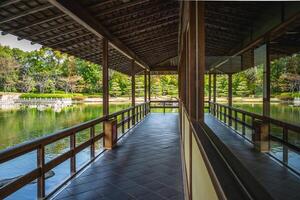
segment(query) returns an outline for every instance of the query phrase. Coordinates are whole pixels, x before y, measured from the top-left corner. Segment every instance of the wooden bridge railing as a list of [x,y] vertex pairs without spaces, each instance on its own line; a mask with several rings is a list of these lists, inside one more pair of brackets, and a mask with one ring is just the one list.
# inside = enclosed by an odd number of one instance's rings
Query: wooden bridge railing
[[[149,112],[149,103],[147,102],[126,109],[121,111],[86,122],[50,135],[9,148],[0,152],[0,164],[19,157],[33,151],[37,151],[37,160],[36,158],[37,167],[33,170],[17,178],[0,188],[0,199],[3,199],[28,184],[37,179],[37,193],[38,199],[43,199],[45,196],[45,173],[67,160],[70,159],[70,169],[71,175],[56,188],[47,195],[48,197],[54,193],[64,184],[96,158],[101,152],[97,156],[95,145],[104,135],[103,131],[99,133],[95,133],[95,126],[103,123],[104,121],[112,119],[117,119],[117,128],[121,127],[122,137],[125,132],[125,127],[127,123],[127,130],[142,120]],[[45,150],[46,146],[65,138],[69,138],[70,143],[69,145],[70,149],[53,159],[47,162],[45,160]],[[80,168],[76,165],[76,154],[89,147],[90,149],[90,160]],[[90,136],[88,140],[80,144],[77,144],[76,139],[77,132],[89,130]]]
[[[270,128],[269,131],[270,139],[281,143],[294,150],[300,152],[300,146],[295,145],[290,139],[290,135],[293,134],[300,135],[300,126],[288,123],[269,117],[249,112],[236,108],[225,105],[212,102],[209,102],[209,112],[221,121],[222,121],[229,126],[240,133],[244,136],[246,135],[246,129],[250,129],[250,131],[253,131],[255,127],[254,128],[253,122],[256,120],[260,120],[269,124]],[[288,162],[288,155],[287,157],[288,150],[285,148],[283,148],[283,162],[286,163]],[[238,129],[240,125],[241,130]]]
[[161,109],[163,109],[163,113],[167,112],[166,111],[166,109],[170,109],[179,108],[178,101],[179,100],[151,100],[150,103],[150,109],[158,109],[156,108]]

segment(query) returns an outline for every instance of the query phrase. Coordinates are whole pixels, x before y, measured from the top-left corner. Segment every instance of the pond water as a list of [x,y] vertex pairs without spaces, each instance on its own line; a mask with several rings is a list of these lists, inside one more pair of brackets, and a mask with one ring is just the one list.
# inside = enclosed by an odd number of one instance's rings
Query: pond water
[[[83,103],[85,104],[73,104],[70,106],[57,110],[50,108],[43,109],[23,107],[16,109],[4,110],[0,110],[0,150],[8,147],[46,135],[53,133],[59,130],[73,126],[102,116],[102,104],[96,103],[89,104]],[[128,103],[123,103],[121,104],[110,104],[110,113],[112,113],[126,108],[131,105]]]
[[[299,105],[297,106],[291,103],[271,103],[270,112],[270,114],[272,118],[281,120],[285,122],[297,125],[300,125],[300,107]],[[263,111],[263,107],[262,103],[247,103],[237,102],[233,102],[233,107],[235,107],[244,110],[262,115]]]

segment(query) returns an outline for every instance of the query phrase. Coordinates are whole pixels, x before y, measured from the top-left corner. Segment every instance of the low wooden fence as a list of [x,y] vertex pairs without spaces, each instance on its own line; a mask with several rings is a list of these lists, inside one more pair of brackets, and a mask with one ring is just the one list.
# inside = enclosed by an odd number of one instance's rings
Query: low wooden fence
[[[3,199],[28,184],[37,179],[37,195],[39,200],[45,198],[45,173],[51,170],[68,159],[70,159],[70,171],[71,176],[69,177],[61,184],[46,196],[50,196],[91,162],[100,154],[96,155],[95,143],[105,136],[103,132],[97,133],[95,131],[95,126],[100,124],[102,125],[104,121],[112,119],[117,119],[117,127],[121,128],[122,136],[125,132],[125,124],[128,130],[142,120],[149,112],[149,103],[147,102],[126,109],[107,116],[104,116],[58,132],[38,139],[9,148],[0,152],[0,164],[19,157],[33,151],[37,151],[37,160],[36,158],[37,168],[17,178],[0,188],[0,199]],[[46,146],[65,138],[69,138],[70,143],[69,145],[70,149],[53,159],[45,163],[45,150]],[[90,149],[90,158],[88,162],[79,169],[76,165],[76,155],[89,147]],[[77,144],[76,139],[77,132],[89,130],[90,136],[88,140],[80,144]]]
[[[292,135],[296,136],[300,136],[300,126],[293,124],[288,123],[269,117],[249,112],[236,108],[225,105],[212,102],[209,102],[209,112],[221,121],[240,133],[241,135],[245,136],[247,129],[250,130],[250,134],[255,128],[253,124],[254,120],[260,120],[264,122],[269,124],[270,128],[270,139],[278,142],[283,144],[288,147],[300,153],[300,148],[299,144],[295,144],[294,139],[290,136]],[[283,148],[283,162],[288,164],[288,150],[285,148]],[[247,138],[251,141],[251,138]]]
[[178,101],[176,100],[151,100],[150,103],[150,109],[163,109],[163,113],[167,112],[166,111],[166,109],[175,109],[179,107],[178,105]]

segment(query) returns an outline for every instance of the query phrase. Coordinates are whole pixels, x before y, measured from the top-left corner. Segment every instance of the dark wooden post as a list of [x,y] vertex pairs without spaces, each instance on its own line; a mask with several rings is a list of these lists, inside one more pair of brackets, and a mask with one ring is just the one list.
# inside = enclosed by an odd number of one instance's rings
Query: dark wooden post
[[[217,78],[215,72],[213,75],[213,102],[216,103],[216,82]],[[213,114],[216,115],[216,107],[214,104],[213,109]]]
[[198,34],[197,29],[198,21],[196,13],[198,8],[196,2],[192,2],[194,3],[190,3],[189,21],[190,25],[189,30],[188,41],[189,54],[188,52],[189,66],[188,76],[189,78],[189,88],[188,92],[189,98],[188,110],[190,118],[193,119],[197,120],[198,118],[198,101],[199,91],[200,89],[198,79],[200,82],[199,78],[197,60],[198,56],[197,52],[198,46],[197,40]]
[[147,102],[147,71],[145,68],[144,73],[144,102]]
[[263,115],[265,116],[269,116],[270,114],[270,73],[271,75],[270,68],[270,52],[269,43],[267,43],[266,46],[266,62],[264,66],[264,70],[263,93]]
[[72,151],[72,157],[70,159],[70,170],[72,175],[76,173],[76,157],[75,153],[76,143],[76,133],[72,133],[72,135],[70,135],[70,148]]
[[261,152],[267,152],[270,150],[269,133],[269,125],[263,121],[259,120],[254,120],[253,123],[254,130],[252,136],[252,140],[254,143],[254,145],[255,149]]
[[108,78],[108,43],[107,39],[103,38],[103,47],[102,52],[103,56],[102,57],[103,77],[103,115],[105,116],[109,114],[109,95]]
[[232,104],[232,74],[228,74],[228,106],[230,107],[229,110],[229,119],[228,123],[229,121],[229,126],[233,125],[232,124],[232,108],[231,110]]
[[205,39],[205,17],[204,12],[205,14],[205,9],[204,2],[200,1],[196,3],[197,7],[196,18],[196,28],[197,43],[196,51],[197,53],[197,60],[196,64],[198,68],[198,72],[197,77],[198,75],[196,87],[198,93],[197,100],[197,105],[198,103],[197,110],[197,120],[202,121],[204,121],[204,117],[205,107],[204,99],[205,95],[204,96],[205,90]]
[[90,148],[90,157],[91,159],[95,158],[95,139],[94,141],[95,133],[95,126],[92,126],[90,129],[90,139],[92,139],[92,142]]
[[151,73],[149,70],[148,75],[148,101],[151,101]]
[[209,87],[208,85],[209,89],[209,92],[208,90],[209,96],[208,97],[210,102],[212,98],[211,97],[211,75],[209,72]]
[[37,184],[38,182],[38,189],[37,191],[38,199],[43,199],[45,196],[45,176],[44,172],[45,158],[45,149],[43,145],[41,145],[37,150],[37,165],[41,170],[41,175],[38,179]]
[[[135,74],[134,60],[132,60],[131,63],[131,80],[132,84],[131,84],[132,100],[132,106],[135,107]],[[132,125],[136,124],[135,123],[135,108],[132,111]]]
[[151,98],[151,72],[149,69],[148,76],[148,102],[149,100],[148,108],[147,112],[150,112],[150,106],[151,102],[150,104]]

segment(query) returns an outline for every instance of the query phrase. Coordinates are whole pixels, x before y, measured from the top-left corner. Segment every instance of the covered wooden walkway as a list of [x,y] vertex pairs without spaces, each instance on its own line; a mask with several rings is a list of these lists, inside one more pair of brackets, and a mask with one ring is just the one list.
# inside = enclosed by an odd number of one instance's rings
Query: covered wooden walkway
[[145,200],[152,199],[158,200],[163,199],[184,199],[180,146],[180,138],[178,124],[178,114],[170,114],[151,113],[143,121],[118,143],[118,147],[110,151],[106,151],[99,159],[92,163],[90,167],[80,175],[74,179],[54,199],[95,199],[114,199],[118,200],[133,199],[141,199]]

